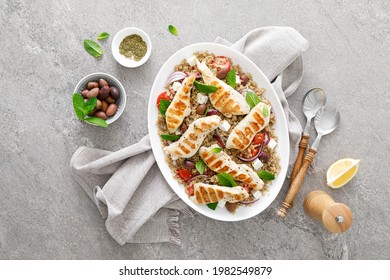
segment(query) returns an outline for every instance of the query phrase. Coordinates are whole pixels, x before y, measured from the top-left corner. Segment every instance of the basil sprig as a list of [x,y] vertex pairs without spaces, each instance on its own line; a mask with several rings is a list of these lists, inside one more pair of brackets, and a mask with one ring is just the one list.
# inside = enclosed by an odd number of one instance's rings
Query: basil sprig
[[87,52],[91,55],[96,58],[101,56],[104,52],[100,45],[95,42],[96,41],[90,40],[84,40],[84,47]]
[[237,186],[237,184],[231,175],[230,175],[225,172],[223,172],[217,175],[219,183],[223,186],[229,187],[233,187]]
[[206,165],[203,160],[200,160],[196,162],[195,166],[197,171],[201,174],[205,173],[204,172],[205,167]]
[[212,148],[211,151],[215,154],[219,153],[223,150],[222,149],[221,147],[214,147],[216,148]]
[[257,104],[261,102],[260,101],[259,97],[253,92],[248,91],[246,94],[246,101],[250,107],[250,109],[251,109],[257,105]]
[[97,98],[95,97],[91,98],[86,102],[84,102],[84,99],[81,94],[77,93],[74,93],[72,98],[73,104],[74,109],[76,114],[79,119],[102,127],[108,127],[108,125],[106,121],[100,118],[88,116],[88,114],[92,113],[92,112],[96,106],[97,102]]
[[275,179],[275,177],[272,173],[262,170],[258,172],[258,176],[263,180],[267,181],[271,181]]
[[218,204],[218,202],[213,202],[215,203],[211,203],[207,204],[208,208],[209,208],[213,210],[215,210]]
[[233,69],[229,71],[226,77],[226,80],[229,86],[230,86],[234,89],[236,85],[236,73],[234,69]]
[[216,92],[218,89],[218,87],[210,85],[203,84],[196,81],[194,81],[194,85],[196,89],[203,93],[208,94]]
[[166,134],[162,134],[160,135],[162,139],[169,141],[176,141],[182,136],[178,135],[172,135]]
[[263,114],[265,117],[269,116],[269,111],[268,106],[265,105],[263,108]]
[[171,101],[167,100],[161,100],[160,103],[159,110],[161,114],[165,117],[165,114],[167,110],[171,103]]

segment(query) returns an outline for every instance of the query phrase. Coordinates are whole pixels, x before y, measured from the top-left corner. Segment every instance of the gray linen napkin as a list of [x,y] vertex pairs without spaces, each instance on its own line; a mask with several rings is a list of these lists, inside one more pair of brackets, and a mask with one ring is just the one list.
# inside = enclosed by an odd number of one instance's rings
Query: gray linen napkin
[[[137,143],[115,152],[86,147],[80,147],[73,155],[70,163],[75,180],[80,184],[97,206],[102,216],[106,220],[105,224],[108,231],[117,242],[122,245],[126,243],[147,243],[168,242],[180,244],[178,219],[180,212],[191,216],[192,212],[186,204],[179,199],[167,184],[156,164],[152,153],[148,134]],[[245,54],[258,66],[271,81],[281,101],[288,120],[292,153],[291,158],[295,158],[302,128],[296,117],[292,114],[288,107],[287,97],[294,93],[303,78],[303,65],[301,55],[308,47],[308,43],[295,29],[288,27],[266,27],[253,30],[234,44],[218,37],[215,42],[227,45]]]

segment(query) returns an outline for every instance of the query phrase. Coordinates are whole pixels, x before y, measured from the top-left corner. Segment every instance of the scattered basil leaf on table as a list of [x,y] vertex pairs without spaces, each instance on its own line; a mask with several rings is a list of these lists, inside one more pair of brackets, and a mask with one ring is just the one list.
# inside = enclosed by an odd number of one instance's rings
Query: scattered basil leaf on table
[[176,27],[172,25],[169,25],[168,28],[169,32],[174,35],[177,36],[179,35],[179,33]]
[[110,34],[106,32],[103,32],[99,34],[97,38],[98,40],[102,40],[107,39],[110,35]]
[[275,178],[275,176],[273,174],[263,170],[262,170],[258,172],[258,176],[263,180],[268,181],[274,180]]
[[169,141],[175,141],[177,140],[182,136],[178,135],[172,135],[166,134],[162,134],[160,135],[162,139]]
[[197,171],[201,174],[205,173],[204,172],[205,166],[205,164],[203,160],[200,160],[196,162],[195,166]]
[[211,151],[215,154],[216,154],[222,151],[222,148],[220,147],[214,147],[216,148],[212,148]]
[[93,111],[93,110],[96,106],[97,102],[97,97],[91,98],[86,102],[84,102],[84,99],[80,93],[74,93],[72,98],[73,104],[74,109],[76,114],[79,119],[102,127],[108,127],[108,125],[106,121],[100,118],[87,116]]
[[203,84],[196,81],[194,81],[194,85],[196,89],[203,93],[208,94],[216,92],[218,89],[218,87],[210,85]]
[[102,48],[101,48],[99,44],[98,44],[92,40],[84,40],[84,47],[87,52],[91,55],[96,58],[101,56],[104,52]]
[[257,105],[259,102],[260,104],[260,100],[259,98],[255,93],[248,91],[246,94],[246,101],[250,107],[250,109],[251,109]]
[[268,116],[269,114],[268,106],[264,106],[263,109],[263,114],[264,116]]
[[226,77],[227,82],[229,86],[230,86],[234,89],[236,85],[236,73],[234,69],[233,69],[229,71]]
[[84,121],[89,122],[89,123],[97,125],[101,127],[108,127],[108,125],[106,121],[100,118],[96,117],[88,117],[84,119]]
[[167,110],[171,103],[171,101],[167,100],[161,100],[160,103],[159,109],[161,114],[165,117],[165,114]]
[[230,175],[225,172],[223,172],[217,175],[219,183],[223,186],[229,187],[233,187],[237,186],[237,184],[231,175]]

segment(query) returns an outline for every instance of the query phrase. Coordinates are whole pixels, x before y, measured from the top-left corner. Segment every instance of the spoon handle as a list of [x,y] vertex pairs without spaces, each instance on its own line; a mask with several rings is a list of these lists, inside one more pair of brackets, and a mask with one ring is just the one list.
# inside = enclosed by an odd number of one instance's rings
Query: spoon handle
[[290,186],[284,201],[281,207],[277,213],[280,217],[284,218],[286,216],[287,212],[288,209],[293,207],[293,203],[305,177],[306,172],[316,153],[316,149],[312,148],[310,148],[304,159],[304,162],[301,168]]
[[303,161],[304,154],[306,150],[308,145],[309,135],[302,133],[302,136],[299,145],[299,149],[297,157],[291,174],[290,183],[290,187],[298,172],[301,168]]

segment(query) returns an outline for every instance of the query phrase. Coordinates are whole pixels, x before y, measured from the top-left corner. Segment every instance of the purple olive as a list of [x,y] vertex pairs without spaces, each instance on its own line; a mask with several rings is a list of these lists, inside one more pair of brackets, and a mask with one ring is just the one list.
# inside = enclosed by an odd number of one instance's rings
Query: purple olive
[[217,76],[217,78],[222,79],[224,79],[227,75],[229,71],[229,68],[225,67],[220,68],[222,69],[218,69]]
[[267,163],[269,160],[269,154],[265,151],[263,151],[259,157],[259,159],[262,161],[260,162]]
[[115,99],[117,99],[121,96],[120,95],[118,88],[114,86],[113,85],[110,89],[110,96]]
[[201,104],[197,107],[196,112],[198,114],[203,115],[205,113],[206,109],[206,104]]
[[241,84],[245,86],[248,82],[249,80],[248,76],[247,76],[244,74],[243,74],[240,76]]
[[100,91],[99,98],[102,100],[106,99],[109,96],[110,92],[110,88],[107,86],[103,86]]
[[183,134],[187,131],[188,127],[186,124],[186,123],[183,122],[180,128],[182,133],[183,133]]
[[188,160],[187,159],[184,163],[184,166],[189,169],[194,169],[195,168],[195,164],[192,162]]

